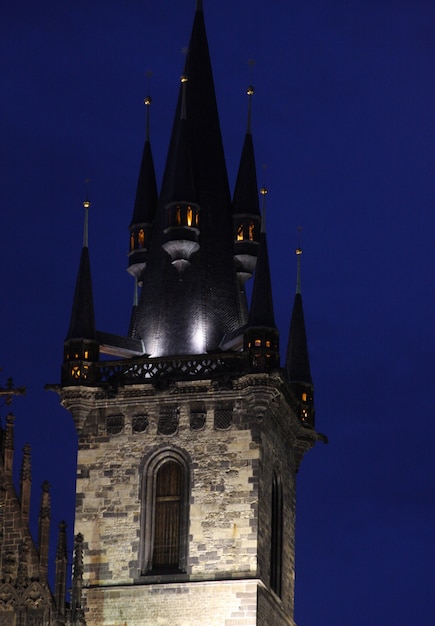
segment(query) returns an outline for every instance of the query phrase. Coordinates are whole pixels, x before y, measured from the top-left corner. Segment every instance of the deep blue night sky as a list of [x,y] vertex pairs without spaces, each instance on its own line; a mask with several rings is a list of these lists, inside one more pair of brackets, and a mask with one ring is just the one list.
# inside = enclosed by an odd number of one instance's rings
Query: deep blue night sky
[[[329,445],[318,444],[305,458],[298,476],[296,618],[299,626],[433,625],[434,501],[434,351],[435,55],[435,3],[431,0],[203,0],[230,183],[233,188],[246,126],[248,83],[254,83],[253,132],[259,183],[268,187],[268,237],[276,315],[284,353],[295,284],[298,227],[302,225],[302,287],[316,403],[317,429],[329,435]],[[126,272],[129,228],[146,125],[143,96],[152,93],[151,142],[159,182],[162,174],[183,64],[182,50],[188,43],[194,12],[194,0],[16,1],[3,2],[0,29],[2,92],[0,118],[2,127],[0,265],[2,292],[0,335],[0,386],[10,376],[28,392],[12,404],[16,420],[16,474],[25,440],[33,449],[33,512],[36,519],[41,483],[47,478],[52,485],[53,529],[62,518],[68,519],[72,536],[76,440],[71,417],[43,385],[58,382],[82,239],[84,179],[90,178],[90,247],[97,328],[124,335],[127,331],[133,294],[132,278]],[[1,405],[0,414],[3,423],[8,407]]]

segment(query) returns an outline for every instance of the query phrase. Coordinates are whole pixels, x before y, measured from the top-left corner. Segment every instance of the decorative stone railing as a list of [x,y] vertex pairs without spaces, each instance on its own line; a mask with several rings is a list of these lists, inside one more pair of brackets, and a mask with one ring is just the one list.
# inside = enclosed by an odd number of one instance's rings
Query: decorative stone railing
[[163,384],[166,382],[224,378],[228,376],[236,376],[249,371],[256,371],[260,369],[254,366],[248,354],[244,353],[218,353],[220,354],[169,357],[139,358],[122,360],[97,362],[73,361],[64,363],[62,370],[62,386],[80,385],[95,386],[103,385],[118,386],[147,383]]

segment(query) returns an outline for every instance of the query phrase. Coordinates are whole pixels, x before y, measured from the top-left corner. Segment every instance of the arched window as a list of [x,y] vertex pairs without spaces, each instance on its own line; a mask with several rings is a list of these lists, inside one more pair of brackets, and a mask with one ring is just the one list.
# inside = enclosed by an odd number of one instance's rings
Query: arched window
[[179,569],[180,535],[183,471],[177,461],[169,460],[161,466],[157,473],[154,519],[154,542],[152,558],[153,569],[158,570]]
[[177,573],[186,571],[189,501],[190,485],[189,462],[184,453],[178,449],[165,449],[158,451],[145,462],[143,473],[142,490],[141,551],[140,558],[142,575],[153,574]]
[[271,516],[271,541],[270,564],[270,585],[272,590],[279,596],[281,596],[282,586],[282,559],[283,537],[283,501],[281,480],[274,470],[272,480]]
[[252,222],[249,223],[248,231],[249,235],[248,234],[249,241],[254,241],[254,223]]
[[139,248],[143,248],[145,243],[145,234],[143,229],[140,229],[138,233],[138,246]]

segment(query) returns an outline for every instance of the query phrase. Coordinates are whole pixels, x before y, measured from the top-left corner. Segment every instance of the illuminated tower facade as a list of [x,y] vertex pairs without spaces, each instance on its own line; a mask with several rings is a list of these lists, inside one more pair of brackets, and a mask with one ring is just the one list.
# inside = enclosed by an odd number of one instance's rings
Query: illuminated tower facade
[[[141,291],[133,310],[127,337],[98,331],[95,325],[88,243],[85,235],[59,390],[61,401],[73,416],[79,440],[75,529],[76,537],[71,615],[72,625],[105,626],[178,626],[293,625],[294,585],[295,476],[304,453],[320,438],[314,428],[313,394],[300,292],[296,297],[285,367],[280,367],[278,330],[275,326],[264,217],[260,215],[251,126],[249,121],[233,198],[229,190],[201,1],[197,3],[189,49],[186,60],[161,189],[158,195],[148,131],[146,138],[129,238],[129,270]],[[244,282],[253,275],[252,305],[247,306]],[[99,360],[101,351],[113,355],[115,360]]]

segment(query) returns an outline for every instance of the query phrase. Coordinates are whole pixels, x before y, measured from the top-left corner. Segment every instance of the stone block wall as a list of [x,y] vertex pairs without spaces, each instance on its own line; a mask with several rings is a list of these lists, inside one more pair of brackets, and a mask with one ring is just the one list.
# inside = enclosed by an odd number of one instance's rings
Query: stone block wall
[[[183,451],[191,461],[191,478],[187,573],[196,579],[224,578],[245,575],[256,576],[257,564],[258,471],[260,459],[259,439],[237,403],[231,398],[231,424],[225,429],[216,429],[216,415],[219,400],[207,389],[208,394],[186,394],[177,401],[168,396],[148,398],[144,401],[124,397],[106,407],[97,405],[90,413],[80,433],[79,444],[77,482],[76,532],[84,535],[84,571],[87,584],[123,584],[132,582],[141,576],[140,554],[143,483],[143,461],[151,450],[173,447]],[[177,414],[177,426],[173,434],[160,434],[158,425],[164,403]],[[200,398],[206,409],[205,425],[200,429],[191,429],[191,407]],[[139,413],[146,416],[147,427],[141,432],[135,432],[133,426]],[[113,433],[114,423],[120,423],[119,432]]]
[[262,452],[260,468],[259,497],[261,504],[259,508],[259,541],[258,549],[259,573],[267,590],[269,586],[271,575],[271,511],[273,472],[275,471],[281,482],[283,507],[282,546],[281,598],[269,590],[270,597],[265,604],[276,606],[288,616],[293,616],[294,612],[295,554],[295,511],[296,479],[294,457],[294,453],[289,435],[286,431],[287,422],[291,422],[291,415],[282,410],[269,413],[262,432],[261,447]]
[[[130,587],[97,588],[87,591],[88,612],[86,614],[87,625],[92,626],[125,626],[202,626],[257,626],[257,580],[245,580],[243,581],[224,581],[169,584],[137,585]],[[268,626],[273,626],[275,622],[269,622]]]
[[[226,388],[220,388],[210,381],[179,383],[164,391],[147,384],[123,388],[111,397],[102,390],[86,390],[81,401],[81,390],[75,390],[64,404],[72,411],[79,436],[76,519],[75,532],[83,534],[84,564],[83,588],[85,615],[89,626],[106,626],[130,624],[141,626],[168,624],[179,626],[198,624],[222,626],[293,626],[295,470],[293,448],[294,416],[279,391],[279,381],[260,375],[246,375]],[[145,468],[150,455],[159,450],[177,450],[187,460],[190,476],[186,566],[183,574],[151,575],[144,570],[144,504],[146,500]],[[270,591],[271,495],[273,470],[280,475],[283,487],[284,533],[281,598]]]

